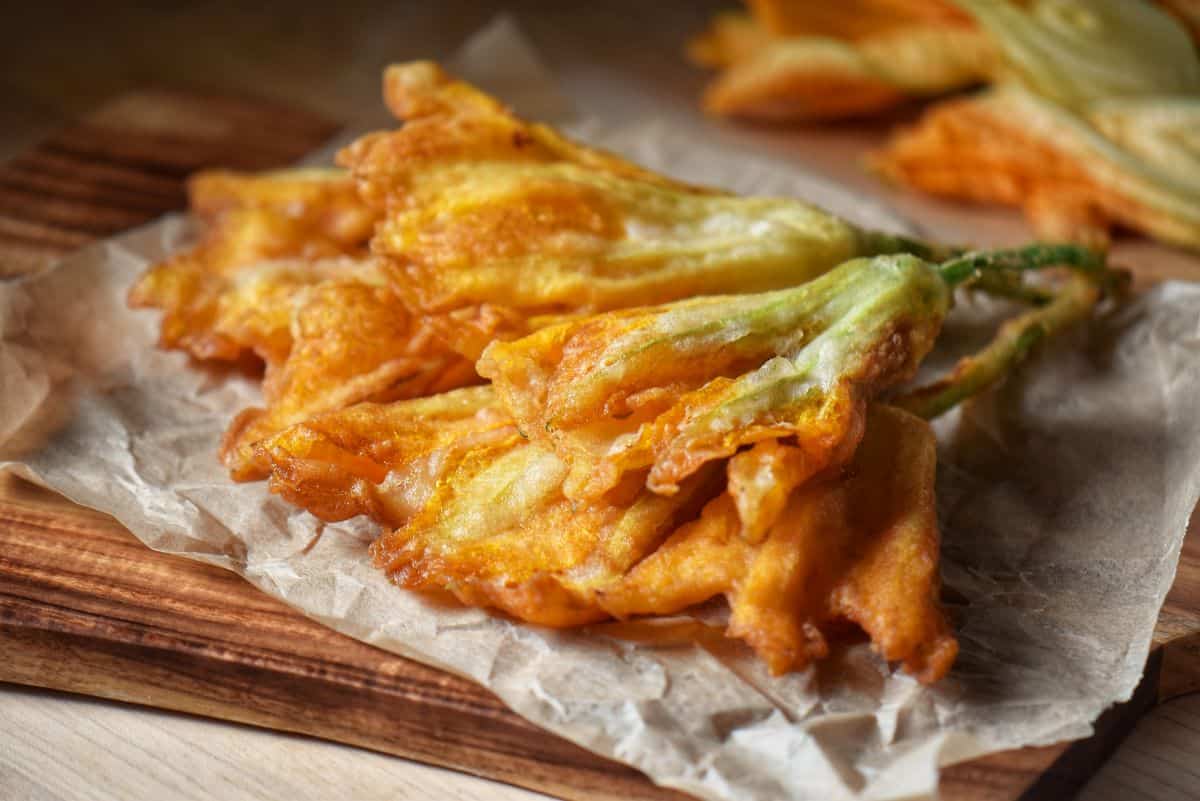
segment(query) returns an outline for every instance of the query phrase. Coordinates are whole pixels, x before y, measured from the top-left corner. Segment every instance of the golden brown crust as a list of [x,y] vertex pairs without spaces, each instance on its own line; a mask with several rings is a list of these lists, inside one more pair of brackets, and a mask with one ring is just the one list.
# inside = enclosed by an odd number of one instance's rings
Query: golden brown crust
[[836,54],[806,55],[792,60],[786,52],[776,58],[758,58],[732,66],[706,89],[703,99],[704,110],[714,114],[777,122],[813,119],[834,119],[867,116],[898,106],[909,98],[906,93],[864,67]]
[[338,153],[337,162],[353,171],[365,199],[381,207],[398,210],[420,196],[420,181],[438,177],[430,173],[465,161],[477,164],[490,162],[543,163],[568,162],[618,176],[644,180],[657,185],[685,188],[684,184],[641,167],[605,151],[580,145],[559,134],[550,126],[523,121],[494,98],[457,79],[432,62],[413,62],[388,67],[384,80],[385,99],[391,111],[406,124],[397,130],[366,135]]
[[929,109],[914,126],[900,130],[872,160],[873,166],[888,179],[935,195],[982,203],[995,203],[1021,207],[1041,239],[1074,241],[1095,247],[1107,245],[1112,228],[1120,226],[1153,233],[1163,225],[1163,214],[1095,177],[1089,165],[1090,153],[1068,150],[1066,137],[1056,139],[1048,129],[1023,123],[1024,117],[992,96],[944,102]]
[[825,656],[846,620],[862,626],[883,658],[901,663],[923,682],[934,682],[948,671],[958,648],[938,602],[937,534],[933,492],[935,444],[928,424],[898,409],[872,407],[863,443],[846,466],[800,484],[757,542],[748,538],[730,493],[709,501],[697,520],[695,510],[719,489],[720,469],[691,479],[674,498],[656,496],[632,482],[604,499],[583,505],[569,500],[560,491],[567,468],[552,452],[523,438],[487,387],[480,387],[436,397],[387,405],[366,404],[316,418],[272,437],[259,448],[273,466],[272,489],[330,521],[364,513],[393,528],[372,546],[375,559],[401,587],[448,593],[466,604],[498,609],[523,620],[553,627],[575,626],[608,618],[676,614],[716,596],[726,596],[732,612],[727,636],[746,640],[775,673],[797,669]]
[[[854,449],[869,400],[884,387],[909,379],[930,347],[939,327],[947,290],[926,264],[908,256],[850,262],[796,289],[742,296],[708,296],[659,306],[622,310],[566,321],[515,341],[491,343],[476,366],[481,375],[492,380],[503,400],[532,439],[550,443],[573,464],[567,494],[578,499],[600,498],[631,473],[647,470],[647,487],[669,495],[681,480],[706,463],[731,457],[742,447],[773,439],[786,439],[802,449],[813,473]],[[850,299],[881,310],[849,324]]]
[[449,350],[422,319],[409,314],[390,289],[351,277],[329,280],[308,288],[294,299],[290,318],[292,345],[284,361],[268,365],[263,387],[266,409],[246,409],[235,420],[222,441],[221,456],[235,480],[256,480],[267,476],[269,467],[255,450],[256,442],[319,413],[334,411],[362,401],[387,401],[431,395],[478,381],[472,363]]
[[[365,402],[337,411],[316,415],[255,445],[260,458],[272,466],[270,490],[331,523],[364,514],[389,529],[401,526],[425,504],[434,487],[467,450],[509,440],[517,431],[509,415],[497,406],[491,388],[485,385],[465,388],[425,398],[382,404]],[[388,483],[389,473],[403,468],[405,478],[401,484]]]
[[[988,13],[986,3],[966,13],[954,3],[907,0],[853,0],[843,3],[807,3],[794,0],[748,0],[752,16],[722,14],[689,47],[694,61],[723,69],[704,94],[704,107],[717,114],[775,121],[828,119],[878,113],[914,97],[936,96],[979,83],[1008,87],[1014,77],[1064,104],[1063,114],[1078,114],[1086,135],[1109,135],[1100,116],[1106,103],[1142,106],[1128,113],[1149,129],[1156,125],[1146,117],[1183,117],[1195,71],[1183,36],[1172,37],[1172,53],[1185,60],[1161,59],[1145,76],[1125,82],[1121,69],[1098,67],[1094,76],[1074,75],[1086,61],[1086,52],[1058,54],[1059,44],[1069,51],[1070,36],[1056,41],[1055,24],[1034,17],[1024,23],[1032,29],[1045,23],[1036,69],[1014,54],[1002,20],[1008,19],[1003,3]],[[896,135],[876,163],[882,173],[896,181],[944,197],[1021,206],[1040,237],[1105,248],[1114,227],[1130,228],[1182,247],[1200,248],[1200,207],[1189,183],[1196,168],[1192,140],[1194,109],[1170,131],[1134,131],[1132,141],[1113,136],[1102,146],[1128,149],[1100,168],[1090,162],[1110,161],[1091,147],[1071,148],[1054,124],[1033,124],[1022,109],[1003,109],[994,101],[950,100],[931,109],[915,127]],[[1189,0],[1161,0],[1160,4],[1195,37],[1200,14]],[[1161,33],[1173,26],[1146,8],[1145,21]],[[1161,168],[1160,161],[1188,162],[1183,169]],[[1154,54],[1149,50],[1126,64],[1135,66]],[[1030,6],[1020,0],[1010,0],[1014,7]],[[1106,14],[1121,16],[1115,4]]]
[[437,315],[488,305],[524,316],[589,312],[671,300],[690,295],[756,291],[799,283],[868,247],[867,238],[852,226],[793,199],[740,198],[679,183],[604,152],[573,143],[546,126],[520,120],[494,100],[426,63],[390,67],[387,84],[393,109],[410,117],[400,130],[371,134],[342,151],[338,159],[354,172],[363,196],[385,215],[371,244],[374,255],[382,260],[395,290],[414,308]]
[[927,423],[888,407],[873,407],[863,442],[845,472],[804,486],[792,494],[786,509],[759,544],[745,540],[732,497],[725,494],[707,506],[699,520],[684,526],[615,585],[600,594],[600,605],[619,618],[642,614],[672,614],[720,594],[728,599],[732,613],[728,635],[746,640],[776,674],[800,668],[828,654],[828,639],[840,619],[859,623],[883,658],[900,662],[922,682],[931,683],[946,675],[958,649],[938,600],[938,543],[933,488],[936,443]]
[[[932,439],[926,424],[903,413],[869,406],[879,389],[914,372],[949,301],[928,264],[906,255],[854,263],[815,290],[803,281],[860,252],[900,247],[793,201],[737,198],[684,185],[516,118],[498,102],[425,62],[389,68],[384,81],[389,108],[407,123],[398,131],[365,137],[340,155],[355,174],[291,172],[254,177],[210,172],[192,183],[192,208],[207,226],[198,247],[151,270],[131,293],[131,302],[164,309],[163,342],[211,359],[258,355],[265,363],[264,408],[242,410],[225,435],[220,455],[237,481],[270,476],[272,490],[329,522],[365,514],[388,530],[371,546],[375,562],[403,587],[450,596],[545,626],[575,626],[628,615],[675,612],[718,595],[731,603],[729,635],[746,641],[776,673],[825,657],[840,625],[857,621],[883,656],[929,682],[946,673],[956,647],[937,602]],[[547,434],[552,425],[589,424],[612,436],[640,421],[648,423],[584,493],[573,493],[588,462],[563,452]],[[491,341],[519,337],[508,383],[535,376],[552,397],[529,400],[478,386],[473,358]],[[718,297],[587,318],[582,313],[717,291],[750,292],[801,285],[781,293]],[[821,365],[797,367],[806,342],[822,336]],[[607,341],[643,335],[624,355],[596,357]],[[734,306],[742,329],[733,348],[728,338]],[[708,269],[726,255],[737,269]]]
[[861,0],[832,4],[763,0],[749,3],[754,18],[730,14],[719,15],[707,31],[689,43],[689,53],[695,62],[724,69],[704,93],[704,107],[715,114],[773,121],[832,119],[874,114],[898,105],[912,97],[939,94],[978,82],[995,69],[997,56],[991,43],[966,14],[946,2],[921,3],[904,0]]
[[230,279],[240,270],[268,260],[311,260],[342,256],[363,256],[377,216],[358,199],[356,187],[347,174],[330,170],[297,170],[258,174],[243,174],[218,170],[199,173],[188,181],[189,203],[202,228],[198,245],[150,268],[128,292],[130,306],[162,310],[159,346],[186,350],[197,358],[230,361],[242,359],[256,344],[239,339],[234,332],[217,330],[220,300],[231,287]]

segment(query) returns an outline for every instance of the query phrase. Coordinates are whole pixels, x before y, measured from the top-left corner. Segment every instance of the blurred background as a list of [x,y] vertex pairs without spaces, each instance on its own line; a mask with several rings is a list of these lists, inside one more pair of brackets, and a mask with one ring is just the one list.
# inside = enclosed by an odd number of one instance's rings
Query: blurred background
[[10,34],[0,55],[0,158],[10,157],[40,137],[124,91],[154,85],[223,90],[287,102],[341,120],[374,119],[383,114],[378,89],[381,68],[390,61],[445,57],[500,11],[511,11],[568,88],[598,78],[635,85],[657,99],[692,104],[709,76],[681,58],[685,41],[703,29],[715,10],[737,6],[720,0],[615,0],[597,5],[539,1],[440,0],[434,3],[366,0],[332,3],[271,1],[251,4],[228,1],[122,2],[98,4],[49,0],[45,2],[2,4],[0,24]]

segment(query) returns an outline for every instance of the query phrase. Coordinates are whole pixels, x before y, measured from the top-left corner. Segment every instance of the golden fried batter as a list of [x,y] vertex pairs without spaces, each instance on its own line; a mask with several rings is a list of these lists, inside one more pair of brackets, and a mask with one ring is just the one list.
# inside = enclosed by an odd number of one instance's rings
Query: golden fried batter
[[189,185],[192,209],[206,227],[197,247],[151,268],[130,291],[130,304],[163,309],[160,346],[184,348],[200,359],[238,360],[252,352],[266,363],[264,386],[265,409],[246,409],[235,418],[222,443],[221,457],[237,481],[266,477],[266,463],[256,457],[253,446],[258,440],[313,415],[368,399],[389,400],[432,393],[477,381],[472,366],[445,346],[428,319],[410,314],[383,278],[376,263],[365,258],[366,245],[378,215],[359,199],[357,186],[348,173],[338,170],[306,169],[247,175],[216,171],[198,174]]
[[846,469],[824,473],[794,490],[758,542],[749,539],[735,509],[735,488],[708,503],[699,519],[685,523],[719,488],[720,471],[710,467],[685,482],[673,497],[656,496],[632,481],[598,503],[572,503],[561,491],[568,467],[552,450],[523,438],[486,386],[386,405],[364,404],[313,418],[260,444],[259,451],[272,462],[272,489],[329,521],[365,514],[390,528],[372,547],[375,559],[401,587],[450,593],[465,604],[500,609],[520,619],[548,626],[572,626],[613,617],[676,613],[716,596],[726,596],[732,611],[728,635],[748,641],[775,673],[797,669],[825,655],[834,624],[847,619],[863,627],[884,659],[899,661],[923,682],[937,681],[952,664],[957,648],[937,601],[937,533],[933,501],[934,441],[927,423],[888,406],[871,408],[865,437]]
[[[898,238],[862,230],[796,200],[737,197],[687,186],[602,152],[574,144],[546,126],[523,122],[489,97],[425,62],[389,67],[385,84],[390,107],[407,123],[399,130],[368,135],[344,150],[338,159],[358,177],[363,196],[386,213],[371,246],[391,272],[394,289],[425,314],[459,313],[515,325],[516,331],[492,327],[488,334],[507,338],[527,332],[520,321],[536,315],[589,312],[722,292],[753,292],[802,282],[857,254],[903,251],[916,245]],[[486,303],[491,312],[475,311]]]
[[351,277],[369,267],[364,261],[348,258],[267,261],[240,268],[226,280],[224,287],[216,299],[215,315],[209,330],[214,335],[254,353],[268,365],[279,365],[286,359],[292,348],[291,320],[295,298],[310,287],[330,280]]
[[1132,0],[859,0],[829,4],[789,0],[750,0],[751,15],[721,15],[688,49],[694,61],[723,70],[705,94],[705,107],[720,114],[780,120],[829,118],[878,112],[912,97],[935,96],[976,83],[996,85],[988,95],[934,105],[916,127],[897,134],[875,161],[880,171],[896,182],[943,196],[1021,206],[1040,236],[1104,247],[1113,226],[1129,227],[1181,247],[1200,248],[1200,61],[1189,35],[1196,18],[1176,2],[1149,3]]
[[330,257],[364,255],[377,214],[360,201],[353,181],[341,170],[299,169],[255,174],[214,171],[199,173],[188,181],[189,205],[203,227],[198,245],[149,269],[129,292],[129,304],[135,307],[151,307],[163,310],[159,346],[187,350],[197,358],[237,361],[257,344],[240,339],[235,331],[215,329],[221,298],[239,270],[267,260],[312,260]]
[[476,368],[492,382],[529,437],[552,444],[573,466],[566,494],[576,498],[599,498],[630,474],[648,469],[647,487],[667,495],[703,463],[732,456],[740,447],[768,439],[795,438],[814,472],[853,452],[867,402],[878,391],[910,377],[938,334],[949,296],[944,285],[924,262],[907,255],[854,260],[798,288],[752,295],[704,297],[651,308],[616,311],[552,326],[517,341],[492,343]]
[[1121,226],[1144,231],[1170,243],[1200,249],[1200,157],[1200,102],[1183,100],[1170,104],[1127,101],[1107,103],[1093,108],[1091,124],[1018,87],[1008,87],[975,97],[942,103],[930,109],[914,127],[899,132],[874,159],[874,166],[888,179],[935,194],[968,200],[1021,206],[1041,238],[1104,246],[1113,227]]
[[854,0],[832,4],[764,0],[749,3],[754,17],[737,14],[718,15],[709,30],[691,43],[688,52],[697,63],[724,69],[706,92],[703,100],[707,110],[719,114],[771,120],[826,119],[877,113],[914,97],[940,94],[982,81],[995,71],[998,55],[990,39],[973,24],[970,17],[949,3],[894,0]]
[[257,444],[259,458],[271,464],[270,489],[295,504],[332,523],[365,514],[385,527],[400,527],[427,504],[437,484],[469,451],[509,443],[518,433],[510,415],[497,404],[491,386],[477,386],[390,404],[361,403],[339,411],[316,415]]
[[473,450],[438,486],[428,505],[403,527],[382,536],[373,547],[376,561],[403,587],[449,591],[465,604],[498,608],[521,619],[547,626],[572,626],[609,616],[595,602],[595,592],[613,583],[650,552],[673,530],[680,517],[695,505],[713,472],[694,477],[674,497],[662,497],[634,485],[619,499],[578,505],[564,496],[560,488],[568,467],[552,450],[515,435],[509,442],[488,450]]
[[880,112],[909,98],[939,95],[974,84],[1000,82],[1015,79],[1064,106],[1081,108],[1091,101],[1114,97],[1192,95],[1200,84],[1200,74],[1185,25],[1194,27],[1196,14],[1171,1],[1162,3],[1178,20],[1140,0],[855,0],[818,4],[805,0],[749,0],[751,15],[719,14],[708,31],[690,43],[688,53],[698,63],[723,70],[704,95],[705,106],[714,113],[775,120],[824,119]]
[[369,260],[345,276],[301,288],[291,297],[290,320],[291,347],[282,363],[268,363],[263,389],[266,409],[247,408],[234,419],[222,442],[221,457],[236,481],[267,477],[267,465],[253,447],[261,439],[312,416],[368,400],[387,401],[438,393],[478,381],[471,363],[448,349],[421,317],[411,315],[383,281]]
[[[1033,266],[1042,253],[969,254],[939,267],[903,253],[934,251],[920,243],[857,228],[794,200],[740,198],[679,183],[515,117],[494,99],[421,61],[388,68],[384,95],[403,128],[362,138],[339,156],[352,172],[292,171],[253,176],[208,172],[191,182],[191,205],[206,227],[196,248],[150,269],[130,292],[130,303],[163,310],[161,343],[207,359],[237,360],[253,353],[265,363],[264,408],[244,410],[230,425],[220,452],[236,481],[269,476],[271,490],[329,522],[366,514],[386,529],[371,548],[375,561],[402,587],[441,593],[545,626],[571,626],[630,616],[679,612],[719,595],[731,605],[728,635],[746,641],[775,673],[795,669],[825,655],[834,629],[850,620],[865,629],[877,651],[927,682],[945,675],[957,649],[937,601],[937,535],[933,509],[934,445],[927,424],[903,411],[872,405],[878,393],[912,375],[940,328],[952,286],[986,270]],[[855,0],[881,18],[943,19],[945,12],[917,11],[901,0]],[[937,385],[934,402],[981,383],[984,370]],[[762,2],[762,13],[777,33],[797,21]],[[809,23],[837,27],[838,14],[813,11]],[[746,52],[756,31],[730,34]]]
[[[751,543],[760,543],[783,511],[794,489],[802,485],[826,466],[803,449],[779,438],[761,441],[733,456],[728,463],[728,489],[741,524],[741,536]],[[854,437],[846,437],[847,444],[855,444]]]
[[958,647],[938,602],[938,542],[933,485],[936,457],[935,440],[927,424],[907,413],[876,405],[868,417],[866,433],[845,474],[806,484],[790,495],[786,508],[759,544],[740,536],[741,525],[731,497],[724,494],[705,508],[699,520],[682,527],[616,585],[600,593],[600,605],[614,615],[673,614],[719,594],[727,597],[732,613],[728,633],[749,643],[775,674],[797,669],[827,654],[829,625],[843,619],[855,622],[870,636],[874,648],[888,661],[899,661],[922,682],[931,683],[944,676],[955,659]]
[[607,617],[594,601],[594,591],[617,580],[670,533],[682,511],[696,512],[713,471],[692,481],[672,498],[659,497],[634,485],[607,502],[583,505],[571,502],[560,491],[568,467],[551,450],[524,439],[487,386],[387,405],[365,404],[313,418],[260,444],[259,451],[272,465],[271,489],[328,521],[364,514],[394,529],[374,545],[375,559],[404,587],[448,591],[467,604],[499,608],[525,620],[552,626],[574,625]]

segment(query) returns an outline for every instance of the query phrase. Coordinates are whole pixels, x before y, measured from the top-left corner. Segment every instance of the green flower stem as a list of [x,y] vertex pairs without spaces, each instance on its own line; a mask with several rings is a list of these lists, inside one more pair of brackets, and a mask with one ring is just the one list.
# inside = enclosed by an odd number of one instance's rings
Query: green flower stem
[[971,285],[971,289],[991,296],[1014,301],[1035,307],[1044,306],[1054,300],[1054,294],[1047,290],[1024,283],[1019,274],[987,272],[983,274]]
[[949,286],[954,287],[976,281],[989,273],[1031,271],[1060,265],[1102,279],[1110,274],[1103,256],[1092,250],[1078,245],[1048,245],[1038,244],[1017,248],[970,252],[943,262],[939,269],[941,276]]
[[[992,341],[980,352],[961,360],[949,375],[932,384],[897,397],[890,403],[928,419],[938,416],[967,398],[984,391],[1015,369],[1038,343],[1088,316],[1104,292],[1120,284],[1120,274],[1107,268],[1102,257],[1084,248],[1067,245],[1037,245],[1017,249],[967,254],[944,263],[938,268],[943,278],[952,286],[969,282],[984,291],[1029,302],[1038,307],[1005,323]],[[1007,280],[1005,274],[1062,265],[1071,269],[1059,290],[1051,294]]]

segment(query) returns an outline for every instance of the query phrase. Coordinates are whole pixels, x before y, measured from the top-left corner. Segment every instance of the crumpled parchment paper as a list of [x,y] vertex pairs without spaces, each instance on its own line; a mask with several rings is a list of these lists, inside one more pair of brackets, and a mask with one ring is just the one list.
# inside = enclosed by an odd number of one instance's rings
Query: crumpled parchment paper
[[[698,646],[653,647],[511,623],[475,609],[448,609],[391,586],[368,562],[369,524],[326,526],[268,494],[263,483],[233,485],[215,459],[218,437],[235,411],[258,400],[255,383],[191,368],[183,355],[154,349],[157,314],[127,310],[124,293],[145,265],[188,242],[189,224],[176,216],[83,250],[33,279],[0,284],[0,433],[5,467],[119,519],[148,546],[234,569],[262,589],[349,636],[474,679],[492,689],[519,714],[590,749],[636,766],[658,782],[710,799],[894,799],[934,792],[939,766],[998,750],[1084,736],[1104,707],[1129,697],[1141,676],[1159,606],[1171,584],[1186,523],[1200,491],[1200,284],[1167,283],[1086,330],[1053,343],[1004,387],[941,422],[938,490],[945,590],[963,650],[949,678],[928,689],[879,662],[865,645],[852,646],[816,669],[772,679],[744,649],[709,652]],[[703,138],[656,120],[588,120],[577,117],[567,126],[582,137],[689,180],[756,192],[801,195],[867,225],[903,227],[887,210],[783,164],[770,164],[746,152],[705,146]],[[458,58],[457,69],[530,112],[560,116],[567,106],[512,26],[502,22],[474,39]],[[949,320],[938,361],[977,340],[1002,309],[967,302]]]

